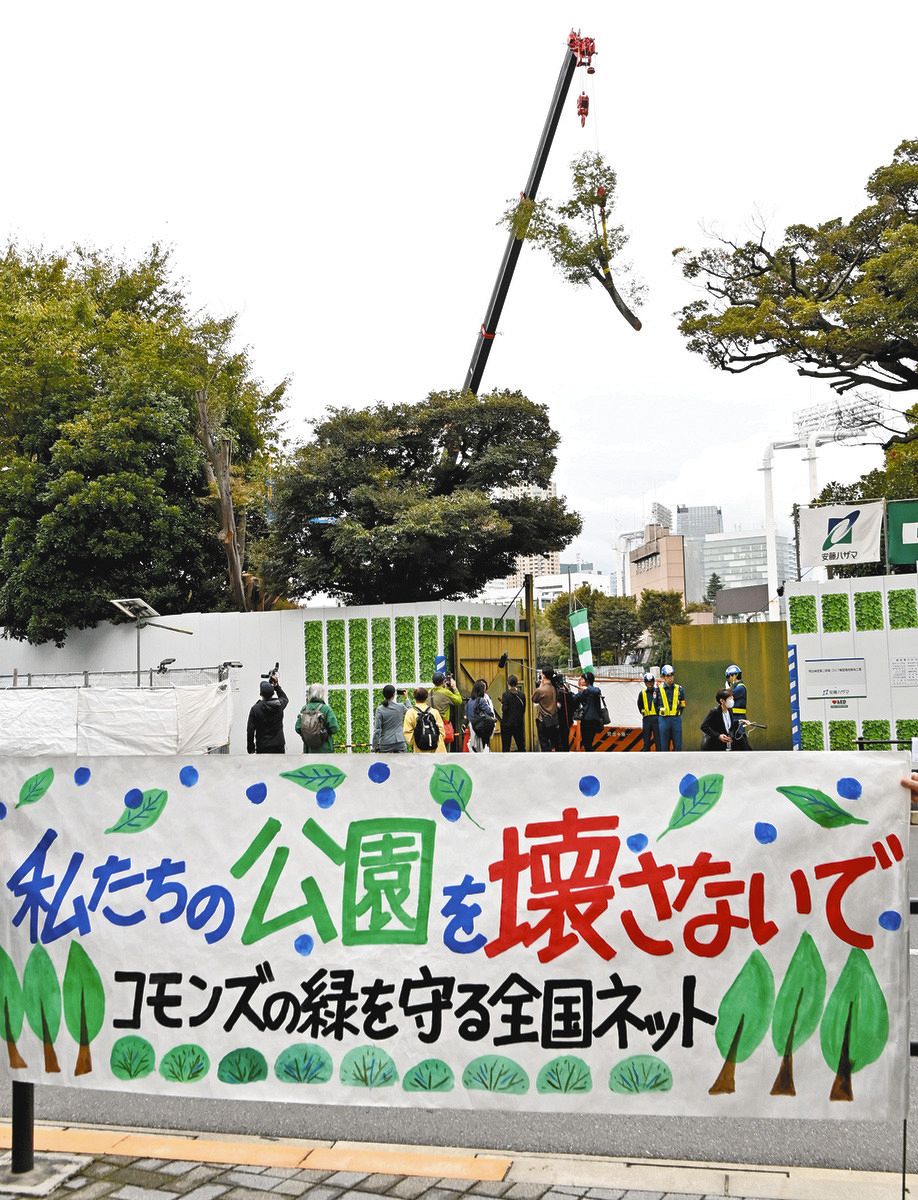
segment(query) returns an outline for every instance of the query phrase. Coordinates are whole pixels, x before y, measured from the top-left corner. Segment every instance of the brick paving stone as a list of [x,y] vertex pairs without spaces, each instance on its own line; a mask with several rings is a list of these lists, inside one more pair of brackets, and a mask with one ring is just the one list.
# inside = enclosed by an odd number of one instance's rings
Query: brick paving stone
[[368,1177],[368,1173],[364,1172],[360,1173],[339,1171],[332,1174],[324,1181],[327,1185],[345,1189],[355,1188]]
[[167,1162],[160,1168],[160,1172],[172,1175],[183,1175],[195,1168],[198,1164],[192,1161],[181,1160]]
[[512,1182],[500,1181],[475,1181],[467,1193],[468,1196],[484,1197],[492,1197],[497,1198],[502,1197],[514,1186]]
[[169,1182],[163,1184],[180,1196],[185,1196],[196,1188],[209,1183],[219,1183],[218,1176],[222,1174],[221,1170],[195,1163],[193,1170],[181,1176],[168,1175]]
[[[543,1198],[543,1200],[571,1200],[572,1195],[581,1196],[582,1192],[563,1191],[557,1187],[553,1187]],[[615,1200],[623,1200],[625,1194],[620,1190],[614,1193]],[[613,1196],[613,1193],[608,1194]]]
[[204,1184],[190,1192],[185,1194],[185,1200],[216,1200],[216,1197],[221,1196],[228,1190],[226,1187],[215,1184]]
[[461,1193],[450,1189],[437,1186],[423,1194],[422,1200],[461,1200]]
[[272,1176],[276,1178],[283,1179],[293,1178],[298,1175],[300,1168],[296,1167],[287,1167],[279,1166],[277,1167],[269,1167],[264,1169],[263,1174],[267,1176]]
[[86,1186],[89,1181],[88,1179],[79,1175],[63,1181],[63,1186],[70,1191]]
[[[651,1192],[629,1189],[622,1194],[622,1200],[665,1200],[666,1194],[658,1191]],[[699,1196],[698,1200],[703,1200]]]
[[378,1195],[386,1193],[392,1186],[406,1177],[401,1175],[383,1174],[371,1174],[356,1186],[357,1190]]
[[121,1167],[130,1165],[137,1160],[132,1157],[128,1157],[113,1155],[104,1155],[100,1157],[100,1161],[112,1164],[116,1166]]
[[264,1191],[240,1186],[223,1193],[221,1200],[264,1200],[264,1196],[272,1194]]
[[[138,1170],[134,1165],[114,1170],[106,1179],[120,1186],[132,1185],[139,1188],[154,1189],[161,1188],[168,1182],[172,1187],[175,1177],[168,1177],[164,1178],[155,1172],[147,1170]],[[175,1195],[174,1189],[166,1194]]]
[[115,1169],[112,1164],[99,1161],[94,1161],[86,1165],[81,1171],[81,1175],[91,1178],[102,1178],[112,1173]]
[[320,1170],[305,1168],[300,1168],[295,1178],[304,1182],[308,1182],[314,1184],[320,1183],[328,1179],[334,1172],[326,1170]]
[[505,1194],[508,1200],[540,1200],[550,1188],[549,1185],[543,1185],[524,1183],[516,1183],[511,1185],[510,1190]]
[[[277,1195],[299,1197],[313,1197],[315,1193],[324,1190],[320,1188],[313,1189],[311,1185],[303,1180],[293,1179],[289,1179],[280,1182],[270,1195]],[[325,1191],[330,1192],[330,1189],[324,1189]]]
[[623,1189],[613,1189],[591,1188],[586,1193],[587,1200],[622,1200],[624,1193]]
[[431,1188],[438,1185],[439,1180],[431,1177],[406,1177],[388,1191],[387,1195],[398,1197],[402,1200],[415,1200]]
[[553,1185],[552,1190],[555,1193],[566,1196],[573,1196],[580,1197],[584,1196],[589,1189],[586,1187],[576,1187],[564,1185]]
[[140,1186],[130,1184],[109,1192],[113,1200],[174,1200],[175,1193],[156,1188]]
[[248,1187],[262,1193],[270,1192],[278,1183],[277,1178],[261,1173],[255,1174],[240,1168],[231,1171],[220,1177],[221,1181],[232,1185]]
[[154,1171],[158,1171],[167,1165],[167,1160],[152,1158],[137,1159],[132,1165],[136,1169]]
[[82,1189],[69,1192],[69,1196],[73,1196],[79,1200],[99,1200],[99,1198],[110,1195],[116,1186],[110,1182],[98,1180],[86,1184]]

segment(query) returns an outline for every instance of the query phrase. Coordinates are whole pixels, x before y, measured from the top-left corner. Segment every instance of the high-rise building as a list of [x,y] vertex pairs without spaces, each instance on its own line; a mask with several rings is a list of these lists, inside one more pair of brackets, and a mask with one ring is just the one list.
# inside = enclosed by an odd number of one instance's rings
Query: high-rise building
[[651,506],[651,524],[660,526],[668,532],[672,531],[673,525],[672,510],[658,502],[654,502]]
[[671,534],[666,526],[651,524],[645,528],[644,543],[629,552],[629,593],[639,600],[645,590],[679,591],[685,601],[685,566],[682,536]]
[[[547,551],[541,554],[517,556],[514,572],[503,581],[507,587],[522,587],[526,573],[536,576],[560,575],[560,551]],[[551,483],[546,489],[535,485],[521,484],[502,489],[497,494],[507,498],[520,499],[533,498],[537,499],[554,498],[557,494],[555,483]]]
[[713,505],[695,506],[677,505],[675,533],[696,538],[712,534],[718,534],[723,532],[723,521],[721,507]]
[[[704,568],[705,588],[712,575],[717,574],[724,589],[768,582],[766,536],[763,530],[709,535],[704,540]],[[785,536],[776,535],[778,567],[777,577],[779,586],[784,580],[796,579],[796,553],[793,541]]]

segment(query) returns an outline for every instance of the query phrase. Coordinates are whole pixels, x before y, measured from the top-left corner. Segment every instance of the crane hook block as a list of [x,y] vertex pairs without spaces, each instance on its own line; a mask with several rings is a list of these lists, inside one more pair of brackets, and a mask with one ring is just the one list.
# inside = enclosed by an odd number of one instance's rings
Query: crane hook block
[[583,91],[579,97],[577,103],[577,114],[580,118],[582,127],[584,126],[589,112],[589,96]]

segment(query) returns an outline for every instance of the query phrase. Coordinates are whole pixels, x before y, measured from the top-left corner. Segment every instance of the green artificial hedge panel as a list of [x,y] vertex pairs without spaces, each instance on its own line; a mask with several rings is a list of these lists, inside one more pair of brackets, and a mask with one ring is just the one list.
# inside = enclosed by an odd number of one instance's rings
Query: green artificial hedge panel
[[333,684],[342,684],[346,682],[345,638],[345,623],[343,619],[328,620],[326,628],[328,683]]
[[481,631],[481,617],[472,616],[470,620],[470,630],[475,631]]
[[898,629],[918,627],[918,604],[916,604],[916,591],[912,588],[907,589],[888,591],[889,623],[891,628]]
[[896,721],[896,738],[901,741],[910,743],[912,738],[918,737],[918,719],[904,719]]
[[422,681],[428,681],[433,674],[435,658],[438,652],[438,619],[436,615],[419,615],[418,622],[419,669]]
[[815,596],[794,596],[789,598],[789,615],[791,632],[795,634],[815,633],[818,631],[816,601]]
[[329,689],[327,693],[327,702],[335,714],[339,724],[339,730],[334,736],[335,751],[344,753],[346,744],[350,742],[347,714],[347,698],[346,689]]
[[506,618],[504,622],[504,626],[505,630],[510,631],[515,631],[516,627],[515,619],[511,618]]
[[801,721],[801,749],[808,751],[824,751],[824,733],[822,721]]
[[850,632],[850,612],[849,599],[847,593],[827,593],[822,596],[822,622],[824,632]]
[[350,721],[351,741],[353,750],[357,752],[368,752],[371,733],[371,720],[369,691],[364,688],[350,690]]
[[[861,730],[861,735],[864,739],[873,740],[889,740],[891,736],[889,720],[863,720]],[[866,750],[889,750],[889,746],[867,746]]]
[[469,616],[458,616],[458,627],[460,630],[469,631]]
[[488,617],[483,618],[482,629],[488,631],[492,631],[495,627],[495,619]]
[[355,618],[348,621],[348,644],[350,683],[369,683],[368,621],[364,618]]
[[879,630],[883,628],[883,610],[882,597],[880,591],[864,591],[854,593],[855,626],[858,631]]
[[457,625],[457,619],[454,615],[448,614],[443,616],[443,637],[444,653],[447,659],[448,665],[452,666],[453,660],[452,656],[453,646]]
[[855,749],[856,727],[856,722],[852,720],[829,720],[829,749],[835,751]]
[[319,683],[325,681],[325,672],[323,650],[323,629],[321,620],[314,620],[305,622],[304,628],[306,679],[308,683]]
[[372,618],[371,627],[372,655],[372,681],[376,683],[387,683],[393,681],[391,645],[391,623],[389,618],[383,617]]
[[396,681],[401,683],[414,682],[416,678],[415,651],[415,623],[413,617],[395,617]]

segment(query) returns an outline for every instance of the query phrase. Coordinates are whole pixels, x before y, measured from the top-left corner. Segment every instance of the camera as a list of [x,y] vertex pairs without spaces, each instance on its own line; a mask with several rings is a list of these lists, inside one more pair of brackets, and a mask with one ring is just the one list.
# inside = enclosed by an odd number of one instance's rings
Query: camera
[[261,674],[261,679],[267,680],[273,684],[276,684],[279,667],[279,661],[275,663],[273,668],[269,670],[269,672]]

